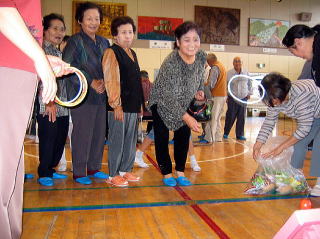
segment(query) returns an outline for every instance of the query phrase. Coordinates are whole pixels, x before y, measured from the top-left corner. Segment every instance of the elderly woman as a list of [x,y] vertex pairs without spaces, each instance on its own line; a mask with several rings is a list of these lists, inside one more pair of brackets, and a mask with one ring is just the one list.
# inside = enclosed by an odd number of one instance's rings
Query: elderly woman
[[[200,50],[200,29],[194,22],[185,22],[175,29],[175,50],[166,58],[161,66],[150,95],[149,106],[152,111],[154,125],[156,157],[158,164],[163,175],[163,183],[168,186],[174,186],[178,185],[185,186],[191,185],[191,182],[185,177],[184,172],[189,144],[190,129],[200,133],[200,126],[196,120],[186,112],[194,97],[198,100],[204,100],[204,90],[203,80],[204,68],[206,60],[206,54]],[[175,167],[177,178],[174,178],[172,174],[172,163],[170,158],[168,146],[169,134],[169,130],[174,131],[174,157],[176,165]]]
[[[56,173],[54,168],[58,165],[63,152],[68,130],[69,120],[69,114],[67,108],[60,106],[53,102],[45,104],[42,99],[42,93],[43,87],[41,82],[39,85],[39,96],[38,94],[39,109],[37,113],[39,143],[39,160],[40,162],[38,167],[39,183],[44,186],[53,186],[54,182],[53,179],[62,179],[68,177],[65,175]],[[66,30],[63,16],[53,13],[43,18],[44,37],[43,48],[46,54],[56,56],[61,58],[62,54],[58,48],[59,44],[62,42]],[[58,94],[61,100],[66,100],[66,86],[64,80],[57,80],[58,88]]]
[[136,176],[131,172],[134,164],[136,143],[137,139],[137,115],[141,110],[143,103],[143,93],[140,78],[140,70],[136,54],[131,48],[136,28],[132,19],[128,16],[113,18],[111,25],[111,32],[115,43],[105,53],[102,61],[104,74],[105,84],[108,96],[108,102],[112,109],[108,113],[109,137],[108,165],[109,169],[110,177],[107,182],[115,186],[122,187],[128,186],[128,181],[134,182],[139,181],[140,178]]
[[[302,169],[309,142],[314,139],[310,171],[310,175],[318,177],[317,183],[311,192],[311,195],[316,196],[320,196],[320,163],[319,159],[320,155],[320,88],[318,88],[313,80],[301,80],[293,82],[278,73],[271,73],[263,78],[261,85],[265,88],[266,92],[263,100],[265,104],[269,106],[267,112],[267,116],[261,128],[253,148],[253,156],[255,160],[259,157],[268,158],[279,155],[282,151],[293,145],[294,147],[294,152],[291,161],[292,166],[298,169]],[[281,144],[269,152],[261,155],[261,148],[268,138],[276,124],[280,112],[281,112],[294,119],[297,121],[297,128],[293,135]]]
[[[82,104],[71,109],[72,123],[73,121],[72,142],[71,141],[72,152],[73,176],[76,182],[83,184],[92,184],[90,177],[103,179],[107,179],[108,175],[100,171],[104,147],[106,120],[106,95],[103,78],[103,74],[101,62],[103,53],[109,46],[108,40],[100,36],[96,35],[102,20],[102,11],[98,5],[90,2],[84,2],[79,5],[76,11],[75,18],[81,27],[81,31],[70,37],[63,53],[63,59],[83,72],[88,82],[89,87],[87,96]],[[76,83],[68,89],[68,93],[71,97],[78,88]],[[77,82],[76,79],[70,82]]]
[[317,86],[320,87],[320,29],[320,25],[317,25],[312,28],[305,25],[293,25],[288,31],[283,39],[282,43],[286,46],[291,53],[296,56],[304,59],[308,61],[312,61],[311,66],[312,70],[311,71],[312,77],[315,81]]

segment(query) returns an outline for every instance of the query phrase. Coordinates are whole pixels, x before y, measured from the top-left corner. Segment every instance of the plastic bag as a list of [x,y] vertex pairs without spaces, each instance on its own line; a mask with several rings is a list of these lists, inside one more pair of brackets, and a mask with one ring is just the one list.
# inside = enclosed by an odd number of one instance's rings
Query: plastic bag
[[[293,152],[293,147],[291,147],[286,150],[276,157],[269,159],[258,158],[258,168],[255,173],[251,179],[247,189],[245,191],[246,194],[276,194],[285,195],[306,192],[310,190],[304,175],[302,171],[298,169],[293,168],[290,163]],[[272,137],[262,148],[261,152],[268,152],[286,140],[286,137],[279,137]]]

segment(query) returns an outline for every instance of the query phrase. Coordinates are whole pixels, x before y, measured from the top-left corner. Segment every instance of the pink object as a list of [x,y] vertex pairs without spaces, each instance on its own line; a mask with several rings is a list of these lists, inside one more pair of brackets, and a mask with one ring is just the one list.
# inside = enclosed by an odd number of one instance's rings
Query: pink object
[[293,213],[284,225],[280,230],[272,239],[320,239],[320,209],[309,209],[307,210],[298,210]]

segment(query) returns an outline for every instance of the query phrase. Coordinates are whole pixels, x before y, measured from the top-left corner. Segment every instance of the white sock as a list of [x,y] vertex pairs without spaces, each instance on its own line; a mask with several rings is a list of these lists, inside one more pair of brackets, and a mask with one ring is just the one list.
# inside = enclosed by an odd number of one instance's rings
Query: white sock
[[126,174],[126,172],[123,172],[119,171],[119,175],[122,177],[124,177],[122,176]]
[[195,155],[191,155],[190,157],[189,155],[190,161],[190,162],[195,161],[196,163],[196,159]]
[[145,152],[143,152],[139,150],[136,151],[136,155],[138,158],[142,158],[144,153]]

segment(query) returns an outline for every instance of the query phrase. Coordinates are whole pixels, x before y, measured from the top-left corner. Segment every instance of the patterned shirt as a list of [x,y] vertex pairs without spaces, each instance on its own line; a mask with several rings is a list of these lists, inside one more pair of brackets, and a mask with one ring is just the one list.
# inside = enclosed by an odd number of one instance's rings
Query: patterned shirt
[[160,68],[159,73],[154,83],[154,85],[151,91],[149,102],[149,107],[156,104],[158,113],[168,129],[171,130],[177,130],[185,124],[182,117],[186,112],[193,98],[198,90],[204,90],[204,67],[206,60],[206,53],[201,50],[197,53],[194,63],[190,64],[185,63],[179,54],[177,50],[175,50],[165,59]]
[[[62,57],[62,53],[52,44],[47,41],[43,41],[43,48],[46,54],[47,55],[51,55],[56,56],[60,58]],[[58,85],[57,96],[61,99],[59,100],[66,101],[67,99],[67,95],[66,84],[65,80],[64,80],[57,78],[57,87]],[[42,92],[43,86],[41,80],[39,83],[38,89],[39,93],[38,96],[40,108],[39,111],[40,115],[45,113],[45,105],[42,101]],[[57,104],[56,105],[57,109],[57,112],[56,116],[58,117],[63,116],[67,116],[70,114],[69,113],[68,109],[64,107]]]
[[259,142],[265,143],[272,131],[278,119],[279,113],[282,112],[288,116],[296,119],[297,123],[297,128],[293,135],[296,139],[300,140],[304,138],[309,134],[314,118],[320,118],[320,88],[318,88],[313,80],[301,80],[292,82],[292,86],[289,92],[289,98],[288,102],[285,102],[278,106],[268,108],[266,117],[258,135],[257,140]]

